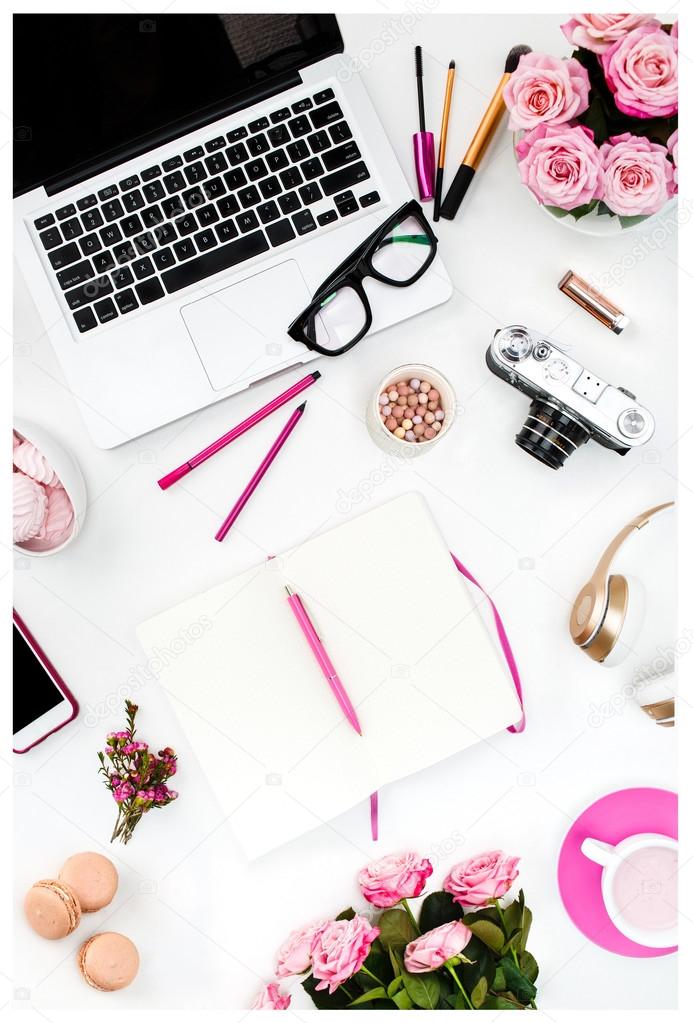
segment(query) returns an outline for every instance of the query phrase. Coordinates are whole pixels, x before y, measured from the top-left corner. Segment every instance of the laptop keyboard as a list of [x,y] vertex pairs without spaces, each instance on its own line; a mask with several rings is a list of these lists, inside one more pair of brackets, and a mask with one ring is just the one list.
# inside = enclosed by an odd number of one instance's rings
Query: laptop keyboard
[[367,189],[370,173],[332,89],[328,88],[186,151],[35,219],[34,225],[79,333],[87,332],[236,265],[331,224],[381,200],[377,191]]

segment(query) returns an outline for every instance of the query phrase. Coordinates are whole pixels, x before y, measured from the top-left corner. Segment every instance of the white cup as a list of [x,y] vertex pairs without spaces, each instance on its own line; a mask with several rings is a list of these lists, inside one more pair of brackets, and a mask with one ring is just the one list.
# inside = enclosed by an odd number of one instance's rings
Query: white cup
[[[672,884],[675,890],[676,882],[677,864],[670,870],[668,865],[659,871],[651,869],[655,850],[661,849],[678,854],[678,841],[662,834],[642,833],[627,838],[614,846],[590,837],[582,842],[581,851],[588,858],[603,867],[601,886],[604,905],[613,924],[624,936],[641,945],[651,948],[668,948],[677,945],[677,927],[656,922],[657,913],[673,905],[675,914],[676,896],[670,893],[668,899],[662,885]],[[653,922],[648,924],[648,914]]]
[[[448,380],[438,371],[424,364],[408,364],[394,369],[381,380],[377,389],[369,400],[366,411],[366,424],[372,439],[387,453],[405,458],[420,456],[435,446],[449,431],[454,419],[456,401],[454,391]],[[440,407],[446,411],[441,430],[431,439],[422,443],[414,443],[396,437],[385,426],[380,416],[379,395],[396,381],[413,379],[426,380],[440,392]]]

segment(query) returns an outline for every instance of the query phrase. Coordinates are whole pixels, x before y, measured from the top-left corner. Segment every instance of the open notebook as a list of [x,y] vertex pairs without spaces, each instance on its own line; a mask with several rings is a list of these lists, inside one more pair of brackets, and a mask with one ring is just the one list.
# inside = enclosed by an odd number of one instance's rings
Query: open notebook
[[[375,508],[143,623],[137,633],[149,657],[197,624],[196,638],[160,675],[161,686],[170,694],[182,725],[247,857],[253,859],[339,815],[382,786],[440,761],[518,721],[522,710],[501,655],[483,622],[423,497],[411,492]],[[286,583],[299,594],[358,713],[364,736],[360,738],[346,722],[286,600]],[[411,565],[416,566],[416,587],[411,583]]]

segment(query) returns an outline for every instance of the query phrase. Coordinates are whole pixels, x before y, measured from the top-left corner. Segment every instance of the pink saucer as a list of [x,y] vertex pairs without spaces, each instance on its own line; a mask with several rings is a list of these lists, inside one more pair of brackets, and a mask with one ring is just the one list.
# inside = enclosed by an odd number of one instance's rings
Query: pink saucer
[[596,801],[578,817],[564,839],[558,862],[558,881],[561,897],[568,915],[579,930],[590,940],[606,950],[630,957],[656,957],[673,953],[678,948],[651,948],[635,943],[618,931],[607,914],[601,895],[602,868],[581,853],[581,844],[586,837],[593,837],[614,845],[629,836],[640,833],[660,833],[674,838],[678,837],[678,801],[675,792],[654,788],[632,788],[614,792]]

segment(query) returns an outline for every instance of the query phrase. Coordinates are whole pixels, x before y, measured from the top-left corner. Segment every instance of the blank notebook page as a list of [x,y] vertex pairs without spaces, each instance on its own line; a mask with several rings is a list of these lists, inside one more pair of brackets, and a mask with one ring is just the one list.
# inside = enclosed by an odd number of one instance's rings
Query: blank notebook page
[[[388,502],[140,625],[137,633],[149,657],[197,621],[203,621],[203,633],[161,672],[161,685],[168,692],[185,731],[247,857],[255,858],[339,815],[378,788],[442,760],[516,722],[522,711],[496,642],[490,636],[423,498],[412,492]],[[346,721],[287,602],[286,583],[299,594],[356,709],[364,733],[361,738]],[[404,610],[401,592],[411,586],[410,565],[417,565],[417,586],[436,597]]]

